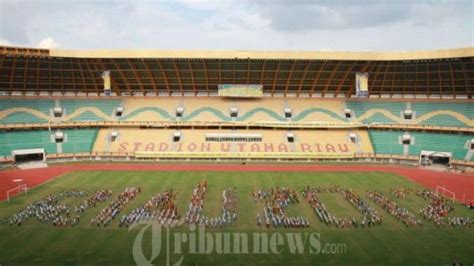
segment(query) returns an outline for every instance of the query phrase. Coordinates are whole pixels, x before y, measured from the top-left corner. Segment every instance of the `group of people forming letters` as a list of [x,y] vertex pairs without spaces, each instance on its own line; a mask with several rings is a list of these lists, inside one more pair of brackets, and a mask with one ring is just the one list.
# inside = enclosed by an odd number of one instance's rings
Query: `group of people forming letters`
[[10,226],[16,225],[20,226],[32,218],[42,223],[51,223],[56,227],[76,226],[80,222],[80,217],[77,206],[75,206],[76,214],[72,212],[73,207],[69,204],[60,204],[59,202],[67,198],[84,197],[87,195],[84,191],[76,189],[49,195],[41,199],[32,203],[25,208],[20,210],[12,215],[7,219]]
[[309,227],[309,220],[306,218],[301,216],[295,217],[288,216],[286,213],[286,209],[291,205],[299,203],[298,197],[296,191],[287,187],[276,187],[269,190],[263,190],[253,191],[252,194],[255,202],[264,202],[263,210],[263,214],[257,213],[257,225],[260,226],[264,225],[268,228],[272,227],[279,228],[277,227],[292,228],[300,228]]
[[229,225],[235,222],[237,218],[237,192],[236,187],[230,187],[223,190],[222,195],[222,215],[215,217],[209,217],[204,214],[204,200],[207,192],[208,184],[206,180],[198,183],[194,189],[188,206],[188,209],[185,215],[185,222],[189,224],[195,224],[209,228],[221,228],[225,226]]
[[[382,220],[375,209],[372,207],[351,189],[344,189],[339,186],[323,186],[313,187],[307,186],[301,192],[313,209],[320,221],[321,221],[327,225],[333,225],[339,228],[346,228],[369,227],[381,224]],[[321,200],[319,195],[323,193],[334,193],[341,194],[343,198],[359,211],[363,216],[362,220],[358,221],[354,216],[352,219],[344,218],[340,218],[330,213],[324,203]]]
[[[474,219],[467,217],[460,217],[454,216],[448,218],[448,213],[454,210],[454,205],[450,203],[448,199],[439,195],[431,190],[418,190],[415,194],[430,202],[429,203],[428,206],[420,210],[420,214],[425,220],[433,222],[437,227],[444,227],[448,225],[452,227],[467,227],[471,228],[474,224]],[[446,217],[447,219],[443,219]]]
[[[363,198],[352,189],[343,188],[337,185],[326,186],[304,187],[299,194],[293,189],[286,187],[272,187],[268,189],[252,190],[251,195],[258,208],[256,219],[257,226],[271,228],[305,228],[311,226],[308,218],[301,216],[291,216],[286,213],[289,206],[299,204],[299,195],[307,201],[320,221],[329,226],[335,226],[339,228],[362,228],[376,226],[382,224],[382,219],[374,208]],[[220,204],[221,214],[214,217],[206,216],[204,209],[204,203],[208,187],[207,181],[203,180],[194,187],[185,213],[182,217],[178,211],[178,207],[176,201],[178,193],[171,188],[156,194],[150,199],[141,205],[122,215],[118,222],[118,227],[129,227],[144,221],[154,221],[162,225],[173,227],[181,226],[181,222],[219,229],[232,224],[237,220],[238,199],[236,186],[222,189]],[[376,189],[367,189],[364,195],[391,216],[408,227],[416,227],[423,226],[422,219],[433,223],[438,227],[474,227],[474,218],[447,215],[454,210],[454,206],[449,200],[433,191],[413,188],[393,188],[386,194]],[[77,189],[71,190],[48,195],[5,218],[0,220],[0,224],[6,224],[20,226],[29,220],[35,219],[42,223],[50,223],[57,227],[76,226],[80,221],[81,214],[92,208],[103,205],[112,195],[112,190],[98,189],[90,193]],[[124,211],[125,205],[137,197],[142,189],[137,187],[127,187],[110,203],[104,207],[90,221],[91,226],[106,227]],[[361,214],[360,218],[353,217],[341,218],[332,214],[321,199],[322,195],[330,193],[338,194]],[[416,215],[400,205],[395,201],[402,201],[412,194],[418,196],[428,202],[427,206],[419,210],[419,220]],[[70,202],[78,202],[78,204],[68,204],[61,201]]]
[[134,209],[127,215],[123,215],[119,222],[119,226],[122,227],[123,226],[128,227],[131,225],[144,221],[157,221],[160,225],[164,225],[172,227],[176,227],[178,225],[180,217],[178,213],[178,208],[175,202],[177,193],[170,189],[160,193],[159,193],[154,196],[148,201],[141,206]]

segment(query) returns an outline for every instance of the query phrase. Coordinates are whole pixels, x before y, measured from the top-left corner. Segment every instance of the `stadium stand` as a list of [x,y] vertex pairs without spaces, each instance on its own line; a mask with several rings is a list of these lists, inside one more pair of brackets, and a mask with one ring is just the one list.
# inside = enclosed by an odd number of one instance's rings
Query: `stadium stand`
[[231,102],[231,107],[237,108],[239,115],[236,119],[236,121],[250,122],[261,121],[265,121],[282,122],[287,121],[284,114],[284,101],[280,99],[281,100],[265,99],[256,99],[252,100],[235,100]]
[[[414,144],[409,146],[409,151],[410,155],[414,155],[418,156],[422,150],[434,151],[445,152],[450,152],[453,154],[453,158],[460,160],[464,160],[468,150],[467,141],[472,139],[472,137],[466,135],[456,134],[430,133],[413,132],[409,134],[414,138]],[[472,157],[471,160],[474,160]]]
[[232,120],[229,113],[230,105],[230,100],[228,99],[210,98],[205,100],[203,99],[185,99],[183,105],[185,109],[185,113],[181,121],[196,121],[219,122],[228,122]]
[[[394,124],[406,124],[415,123],[425,125],[448,126],[474,126],[473,117],[474,119],[474,104],[459,102],[454,103],[446,102],[397,102],[351,101],[346,102],[348,108],[352,109],[359,121],[369,124],[377,123]],[[411,120],[405,119],[403,115],[405,110],[412,110],[413,116]]]
[[89,99],[85,100],[73,99],[60,100],[46,99],[12,99],[0,99],[0,123],[7,124],[38,123],[44,123],[50,121],[56,121],[53,116],[53,107],[63,107],[63,114],[62,121],[105,121],[112,120],[113,116],[112,116],[114,109],[120,105],[121,100],[93,100]]
[[68,129],[64,131],[66,137],[66,141],[62,144],[63,148],[63,153],[74,153],[87,152],[91,152],[93,148],[98,132],[98,129]]
[[430,125],[449,126],[474,126],[473,122],[474,116],[474,104],[470,103],[430,102],[432,103],[422,102],[417,102],[412,104],[412,108],[416,117],[420,124]]
[[[143,100],[145,99],[128,99],[124,101],[125,115],[119,120],[136,121],[196,121],[219,122],[256,122],[260,121],[283,122],[289,121],[296,122],[310,122],[321,121],[344,122],[348,121],[343,115],[344,101],[340,100],[328,100],[306,99],[297,100],[293,99],[289,100],[285,99],[243,99],[209,98],[204,99],[184,97],[183,98],[155,99]],[[179,107],[185,108],[183,115],[179,120],[176,116],[176,109]],[[230,108],[235,108],[239,114],[234,118],[230,117]],[[285,108],[291,109],[291,117],[285,117]]]
[[[296,143],[300,145],[295,145],[297,152],[308,152],[317,151],[330,152],[335,149],[339,153],[368,153],[372,152],[372,148],[370,144],[370,140],[365,132],[361,130],[357,132],[357,139],[356,143],[352,143],[349,136],[349,132],[346,130],[330,130],[324,131],[296,131]],[[363,143],[366,145],[361,145]]]
[[[344,109],[348,108],[356,115],[353,120],[368,124],[411,124],[464,127],[474,127],[474,105],[470,103],[428,102],[389,102],[355,101],[309,99],[257,99],[197,98],[183,97],[183,98],[107,100],[85,99],[73,100],[69,99],[55,100],[42,99],[38,100],[0,100],[0,123],[5,124],[39,123],[52,122],[79,122],[112,121],[116,120],[114,111],[120,106],[124,107],[124,114],[117,120],[128,121],[178,121],[191,122],[195,121],[218,122],[326,122],[346,123],[352,120],[345,117]],[[64,116],[58,120],[53,117],[52,112],[53,107],[63,107]],[[413,118],[409,120],[404,119],[403,114],[405,109],[413,110]],[[182,107],[184,111],[182,117],[177,118],[176,113],[178,107]],[[230,108],[235,108],[238,113],[234,119],[230,115]],[[285,109],[291,110],[291,116],[285,116]]]
[[[112,130],[106,129],[101,129],[97,136],[97,140],[94,146],[94,151],[99,152],[131,152],[139,150],[146,151],[148,150],[153,151],[157,150],[162,151],[168,151],[171,149],[170,144],[172,141],[172,134],[173,130],[138,129],[128,128],[116,129]],[[111,141],[110,135],[112,131],[117,131],[119,134],[115,141]]]
[[168,99],[128,99],[123,101],[124,113],[120,120],[135,121],[175,121],[175,112],[177,107],[180,106],[180,100],[177,98],[170,98]]
[[68,100],[59,100],[59,106],[64,108],[64,116],[63,120],[68,121],[101,121],[112,120],[113,114],[114,109],[120,105],[121,100],[76,100]]
[[44,148],[46,153],[57,153],[56,146],[53,140],[50,132],[46,130],[40,130],[36,131],[26,131],[4,132],[0,132],[0,154],[3,156],[10,156],[12,150],[41,148]]
[[401,119],[403,111],[406,107],[406,103],[398,102],[384,102],[362,101],[347,101],[346,103],[347,107],[353,111],[357,119],[362,122],[371,124],[374,123],[395,123]]
[[393,131],[379,131],[369,130],[369,134],[373,147],[375,154],[388,154],[403,155],[403,145],[400,143],[399,139],[403,132]]
[[[1,66],[0,71],[0,106],[1,154],[9,156],[12,149],[44,147],[50,158],[64,158],[72,154],[93,152],[97,158],[109,155],[129,160],[146,158],[133,156],[135,151],[146,155],[146,151],[177,153],[217,153],[206,158],[221,158],[219,153],[279,153],[304,154],[300,158],[307,159],[307,154],[318,154],[325,159],[326,154],[351,155],[362,160],[379,160],[397,157],[413,163],[422,150],[436,150],[452,152],[455,159],[472,161],[474,150],[468,150],[474,127],[474,105],[472,99],[473,48],[417,53],[332,53],[244,52],[240,51],[220,52],[180,53],[132,51],[94,51],[42,50],[5,47],[0,47]],[[361,94],[355,77],[362,72],[369,72],[368,91]],[[403,145],[401,138],[406,129],[413,138],[413,143]],[[64,142],[54,143],[53,133],[59,130],[64,133]],[[111,73],[108,83],[101,79],[100,73]],[[57,64],[62,57],[69,59],[70,64]],[[248,95],[249,84],[258,89]],[[102,65],[95,63],[95,59],[106,62]],[[224,85],[232,90],[218,90]],[[285,159],[284,154],[272,158]],[[73,75],[62,75],[77,70]],[[25,71],[17,71],[23,65]]]
[[[454,159],[464,160],[468,151],[468,147],[467,143],[474,137],[468,135],[460,134],[433,133],[419,132],[408,132],[413,139],[411,144],[407,145],[407,149],[408,155],[419,156],[422,150],[441,152],[451,152]],[[402,136],[407,132],[403,131],[386,131],[370,130],[369,133],[373,146],[375,154],[395,154],[400,155],[404,154],[404,146],[401,140]],[[471,162],[474,158],[470,158]]]
[[344,101],[340,100],[328,100],[294,99],[287,99],[285,101],[292,110],[294,115],[293,116],[292,121],[299,122],[325,121],[340,122],[346,122],[348,121],[344,116],[343,110],[345,109],[344,105]]
[[[110,143],[110,130],[102,129],[98,135],[97,141],[94,147],[94,151],[99,152],[124,152],[147,151],[174,152],[220,152],[224,153],[233,152],[265,152],[269,153],[276,152],[289,152],[312,153],[329,154],[336,153],[340,154],[369,153],[373,152],[368,135],[365,131],[361,130],[357,132],[357,143],[352,143],[347,130],[323,130],[319,131],[299,130],[290,132],[294,135],[294,142],[289,142],[287,138],[287,132],[280,130],[220,130],[204,129],[184,130],[150,129],[118,129],[119,135],[116,141]],[[211,134],[216,134],[221,137],[250,138],[260,136],[261,140],[243,140],[238,141],[220,140],[207,141],[206,137],[214,136]],[[180,138],[177,142],[173,139],[176,132],[180,132]]]
[[0,123],[5,124],[37,123],[47,122],[49,118],[51,110],[54,106],[54,101],[49,99],[7,99],[3,98],[5,99],[0,99]]
[[61,131],[65,134],[63,143],[56,143],[54,139],[54,131],[43,130],[25,131],[18,131],[0,132],[0,156],[10,156],[12,150],[27,149],[44,148],[47,154],[66,153],[91,152],[95,141],[98,130],[96,129],[69,129]]

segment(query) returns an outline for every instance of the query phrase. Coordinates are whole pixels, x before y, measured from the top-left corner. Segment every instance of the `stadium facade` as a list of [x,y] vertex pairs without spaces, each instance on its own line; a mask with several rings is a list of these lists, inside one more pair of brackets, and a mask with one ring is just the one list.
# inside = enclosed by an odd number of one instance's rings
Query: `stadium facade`
[[414,164],[435,163],[466,169],[474,167],[474,103],[472,99],[474,83],[474,48],[432,51],[385,53],[361,52],[181,51],[84,51],[35,49],[14,47],[0,47],[0,154],[4,165],[23,160],[102,160],[106,159],[129,160],[284,160],[315,161],[324,160],[401,162]]

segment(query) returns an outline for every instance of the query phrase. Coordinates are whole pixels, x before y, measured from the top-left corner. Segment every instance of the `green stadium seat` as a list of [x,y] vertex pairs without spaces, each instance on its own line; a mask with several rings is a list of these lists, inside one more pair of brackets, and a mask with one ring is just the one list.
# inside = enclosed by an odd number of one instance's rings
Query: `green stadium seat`
[[375,154],[386,154],[403,155],[403,145],[399,143],[399,136],[403,134],[403,132],[385,131],[379,131],[369,130],[369,134],[373,147]]
[[[10,156],[12,150],[23,149],[44,148],[47,153],[52,154],[57,153],[57,146],[52,137],[54,131],[40,130],[36,130],[34,131],[22,131],[0,132],[0,156]],[[99,129],[67,129],[62,131],[67,135],[65,140],[62,144],[63,153],[68,153],[91,152]]]
[[409,146],[409,151],[410,155],[420,155],[421,150],[436,151],[451,152],[454,159],[464,160],[468,150],[465,147],[466,142],[472,138],[471,136],[459,134],[430,133],[412,132],[411,136],[415,138],[415,144]]
[[[355,113],[356,119],[360,117],[371,110],[379,109],[384,110],[397,117],[401,117],[401,113],[406,109],[406,102],[385,102],[363,101],[347,101],[345,105]],[[375,114],[365,119],[360,122],[369,123],[390,123],[392,124],[397,122],[391,119],[383,114],[379,113],[375,113]]]
[[[16,108],[28,108],[34,111],[39,112],[46,116],[50,116],[50,111],[54,106],[54,101],[50,99],[33,99],[35,100],[27,99],[0,99],[0,113],[4,111],[13,110]],[[4,124],[33,123],[44,123],[48,121],[43,118],[37,116],[32,113],[23,111],[16,111],[11,113],[0,119],[0,123]]]
[[[439,111],[448,111],[455,112],[469,119],[474,119],[474,104],[470,103],[460,103],[438,102],[432,102],[428,103],[412,103],[412,110],[416,112],[416,117],[419,118],[423,116],[431,113],[435,113]],[[420,120],[420,124],[430,125],[449,126],[466,126],[466,123],[451,115],[439,114],[427,119]]]
[[[454,159],[464,160],[468,151],[466,144],[468,141],[472,139],[472,136],[460,134],[429,133],[419,132],[410,132],[410,134],[414,140],[414,144],[409,145],[409,155],[418,156],[422,150],[446,152],[451,152]],[[403,145],[399,143],[399,138],[406,132],[402,131],[382,131],[370,130],[369,135],[371,139],[375,154],[388,154],[403,155]]]
[[74,153],[87,152],[91,152],[93,148],[98,132],[98,129],[68,129],[63,131],[66,136],[66,141],[62,145],[63,149],[63,153]]
[[51,136],[52,132],[45,130],[38,130],[34,131],[26,131],[4,132],[0,132],[0,156],[11,156],[11,150],[40,148],[44,148],[46,153],[57,153],[56,144],[52,140]]
[[[458,103],[442,102],[413,102],[411,105],[411,110],[415,112],[414,121],[415,119],[417,124],[426,125],[449,126],[470,126],[467,119],[474,120],[474,104],[470,103]],[[405,123],[402,119],[401,114],[407,107],[407,102],[384,102],[362,101],[347,101],[346,103],[347,107],[353,110],[357,118],[362,117],[362,122],[367,123],[385,123],[390,124]],[[383,111],[395,116],[400,121],[396,121],[382,113]],[[380,112],[375,112],[368,116],[373,110],[379,110]],[[450,113],[442,113],[445,111]]]
[[[100,100],[60,100],[60,106],[64,108],[65,114],[67,116],[73,114],[77,110],[81,108],[95,108],[97,109],[106,116],[112,119],[114,116],[113,112],[115,108],[121,105],[121,100],[110,100],[102,99]],[[67,121],[71,121],[104,121],[105,119],[97,115],[90,111],[85,111]]]

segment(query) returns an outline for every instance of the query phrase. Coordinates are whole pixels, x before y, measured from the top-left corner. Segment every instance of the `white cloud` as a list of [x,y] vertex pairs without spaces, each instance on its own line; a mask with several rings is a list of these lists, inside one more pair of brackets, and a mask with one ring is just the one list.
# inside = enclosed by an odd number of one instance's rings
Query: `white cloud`
[[231,0],[177,0],[176,2],[185,6],[189,8],[200,10],[213,10],[220,9],[223,7],[235,6],[238,2]]
[[269,28],[271,21],[267,18],[263,18],[258,12],[254,12],[250,9],[240,8],[235,8],[225,8],[219,9],[219,11],[214,13],[201,23],[202,27],[201,30],[204,30],[212,32],[221,31],[233,31],[240,32],[244,31],[251,32],[262,31]]
[[10,46],[13,45],[9,40],[1,39],[0,40],[0,45]]
[[0,1],[0,39],[12,45],[35,47],[41,39],[41,46],[71,49],[231,49],[248,50],[379,50],[394,50],[437,49],[473,46],[473,2],[469,0],[445,1],[421,0],[417,1],[402,0],[398,1],[368,0],[266,0],[168,0],[152,1],[104,0],[70,1],[52,0],[55,5],[47,5],[45,0],[32,0]]
[[53,49],[58,47],[60,45],[53,39],[55,38],[50,37],[46,37],[39,42],[36,47],[38,48],[49,49]]

